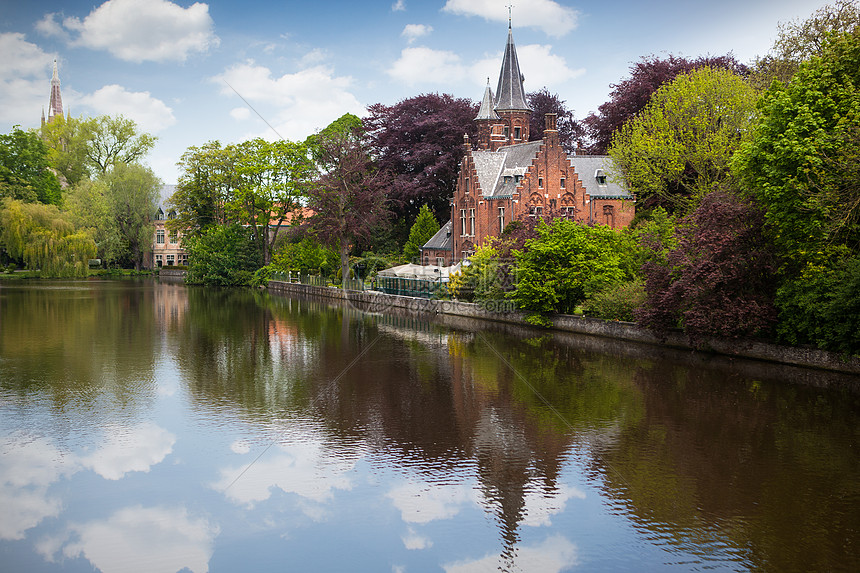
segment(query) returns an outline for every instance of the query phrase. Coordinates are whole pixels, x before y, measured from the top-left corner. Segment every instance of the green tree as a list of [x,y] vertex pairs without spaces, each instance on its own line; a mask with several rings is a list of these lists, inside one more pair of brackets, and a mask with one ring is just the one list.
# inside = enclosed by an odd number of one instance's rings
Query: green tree
[[74,186],[90,177],[87,156],[87,140],[85,136],[82,121],[65,115],[58,115],[50,122],[41,126],[40,135],[48,149],[48,162],[62,180],[69,186]]
[[619,174],[629,189],[647,204],[660,203],[681,214],[691,211],[702,198],[728,176],[730,159],[748,130],[754,114],[757,94],[742,78],[730,71],[703,67],[679,76],[656,91],[643,111],[623,126],[614,136],[609,152],[615,162]]
[[136,270],[140,270],[145,254],[150,250],[154,231],[152,219],[157,207],[158,191],[161,185],[160,181],[149,168],[134,164],[116,163],[110,173],[104,175],[104,182],[107,189],[107,202],[110,220],[115,222],[117,232]]
[[52,122],[42,127],[42,136],[51,149],[49,156],[52,166],[72,184],[81,180],[85,172],[91,179],[106,174],[116,163],[129,164],[138,162],[150,152],[157,139],[149,134],[139,132],[137,124],[133,120],[120,116],[101,116],[82,119],[66,118],[61,122]]
[[555,313],[571,313],[588,298],[613,286],[634,278],[633,258],[629,254],[633,248],[631,236],[618,233],[605,226],[590,227],[568,219],[556,219],[550,224],[540,223],[537,229],[538,237],[526,241],[524,249],[514,252],[518,263],[518,280],[515,290],[509,294],[521,309],[531,312],[527,318],[531,323],[548,324],[545,315]]
[[822,54],[826,40],[830,34],[852,32],[860,22],[860,11],[855,0],[838,0],[832,4],[821,7],[806,20],[780,23],[778,34],[769,54],[757,60],[750,80],[759,88],[766,89],[774,79],[788,84],[799,68],[801,63]]
[[323,245],[312,235],[306,235],[298,241],[282,243],[272,259],[271,265],[274,270],[285,271],[299,271],[305,273],[319,273],[323,275],[331,275],[339,262],[339,254],[334,250]]
[[35,133],[23,131],[16,125],[10,134],[0,135],[0,198],[7,197],[30,202],[37,201],[50,204],[59,204],[61,200],[61,190],[59,182],[49,168],[47,157],[48,151],[43,143]]
[[235,168],[239,181],[227,206],[228,213],[235,220],[249,228],[262,253],[264,264],[270,263],[273,248],[282,227],[301,211],[301,203],[313,174],[313,166],[309,159],[307,144],[282,141],[269,142],[259,138],[236,145]]
[[186,234],[196,234],[214,224],[227,224],[227,204],[233,199],[234,193],[241,182],[236,170],[238,148],[234,146],[223,146],[219,141],[211,141],[200,147],[190,147],[182,156],[177,165],[181,170],[176,190],[170,200],[178,215],[167,224],[175,230],[181,230]]
[[852,327],[851,304],[844,298],[834,298],[836,285],[853,284],[856,267],[852,262],[860,253],[860,204],[856,165],[860,155],[860,29],[855,28],[852,33],[830,36],[819,56],[802,63],[790,84],[773,83],[758,105],[761,119],[752,137],[736,155],[733,165],[746,187],[766,209],[766,229],[777,250],[781,262],[777,295],[780,337],[789,343],[815,344],[822,348],[860,352],[860,341]]
[[111,205],[109,201],[109,189],[103,179],[93,181],[86,179],[69,189],[66,193],[64,199],[64,208],[78,228],[86,229],[93,238],[97,246],[97,256],[110,266],[117,263],[126,258],[126,249],[118,229],[117,222],[113,215]]
[[96,244],[87,233],[77,230],[67,215],[59,211],[56,206],[37,203],[27,203],[7,198],[0,203],[0,242],[11,257],[23,260],[27,267],[34,270],[41,270],[42,276],[55,277],[83,277],[88,275],[88,260],[96,255]]
[[255,271],[262,266],[261,254],[257,244],[249,230],[236,223],[224,225],[213,225],[198,234],[184,237],[183,245],[189,256],[189,264],[186,282],[193,284],[201,284],[209,286],[241,286],[250,284]]
[[431,238],[437,233],[440,227],[438,222],[433,214],[427,205],[423,205],[420,210],[415,222],[412,227],[409,234],[409,238],[404,247],[403,253],[406,259],[414,262],[419,260],[420,252],[420,248]]

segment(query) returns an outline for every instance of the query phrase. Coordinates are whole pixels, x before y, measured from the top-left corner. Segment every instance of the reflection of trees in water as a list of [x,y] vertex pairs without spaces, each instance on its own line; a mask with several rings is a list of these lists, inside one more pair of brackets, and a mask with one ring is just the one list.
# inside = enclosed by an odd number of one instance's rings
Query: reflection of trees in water
[[49,282],[31,282],[21,285],[3,286],[0,298],[0,356],[0,382],[6,390],[25,396],[36,394],[48,396],[57,412],[80,411],[96,417],[103,411],[132,413],[154,398],[153,370],[157,338],[152,308],[155,284],[150,281],[102,281],[70,282],[53,281]]
[[636,383],[644,399],[644,416],[625,425],[611,446],[601,449],[595,463],[605,475],[608,493],[626,506],[637,523],[659,534],[670,550],[674,545],[707,558],[713,546],[728,543],[745,565],[764,570],[856,570],[860,564],[860,549],[854,545],[860,526],[860,457],[857,452],[859,396],[848,391],[832,392],[777,381],[753,381],[715,370],[689,369],[658,362],[637,372]]

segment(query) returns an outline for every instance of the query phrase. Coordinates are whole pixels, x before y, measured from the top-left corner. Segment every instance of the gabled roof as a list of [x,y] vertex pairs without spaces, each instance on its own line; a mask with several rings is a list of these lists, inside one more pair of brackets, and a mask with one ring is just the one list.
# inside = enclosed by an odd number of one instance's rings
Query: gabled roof
[[440,228],[438,232],[421,247],[421,249],[450,250],[452,249],[452,243],[453,239],[452,234],[452,224],[450,220]]
[[500,119],[493,109],[494,104],[493,99],[493,95],[489,85],[487,85],[481,105],[475,120],[496,120]]
[[[625,188],[613,180],[614,163],[609,156],[574,155],[569,157],[570,161],[580,180],[585,187],[587,192],[592,199],[622,199],[631,200],[635,198]],[[599,181],[602,176],[604,183]]]
[[496,93],[495,111],[532,111],[526,100],[523,84],[524,79],[519,66],[511,29],[509,26],[509,32]]
[[490,151],[480,150],[471,152],[483,197],[498,198],[510,197],[519,184],[517,176],[523,177],[532,161],[536,156],[543,142],[537,141],[501,147],[496,151]]

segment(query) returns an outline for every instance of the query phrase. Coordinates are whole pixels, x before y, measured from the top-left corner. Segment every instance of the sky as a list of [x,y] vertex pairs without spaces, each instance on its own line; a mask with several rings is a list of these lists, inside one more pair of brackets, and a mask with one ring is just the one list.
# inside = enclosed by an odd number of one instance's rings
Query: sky
[[388,105],[424,93],[447,93],[479,103],[488,80],[495,90],[510,21],[527,92],[545,88],[559,96],[579,119],[606,102],[613,85],[629,75],[630,66],[645,56],[733,55],[746,64],[769,51],[781,23],[806,19],[828,0],[600,0],[431,0],[327,1],[260,0],[192,2],[185,0],[0,0],[0,133],[9,133],[14,126],[37,128],[49,101],[53,59],[58,61],[64,109],[75,117],[122,114],[159,139],[146,161],[165,183],[175,183],[180,175],[176,163],[187,149],[214,140],[227,144],[254,138],[301,140],[348,112],[364,117],[367,106],[377,103]]

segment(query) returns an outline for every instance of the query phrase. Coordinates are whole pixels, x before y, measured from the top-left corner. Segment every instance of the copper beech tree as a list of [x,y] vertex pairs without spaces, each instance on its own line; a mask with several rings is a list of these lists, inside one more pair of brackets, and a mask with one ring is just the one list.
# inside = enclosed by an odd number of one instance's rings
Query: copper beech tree
[[349,253],[352,246],[368,239],[375,228],[387,218],[388,214],[385,204],[385,191],[391,183],[385,172],[376,168],[372,162],[362,130],[354,124],[345,126],[341,129],[327,129],[312,138],[312,154],[316,162],[319,175],[309,188],[307,205],[313,212],[308,224],[322,243],[338,251],[340,256],[341,276],[345,279],[349,277]]

